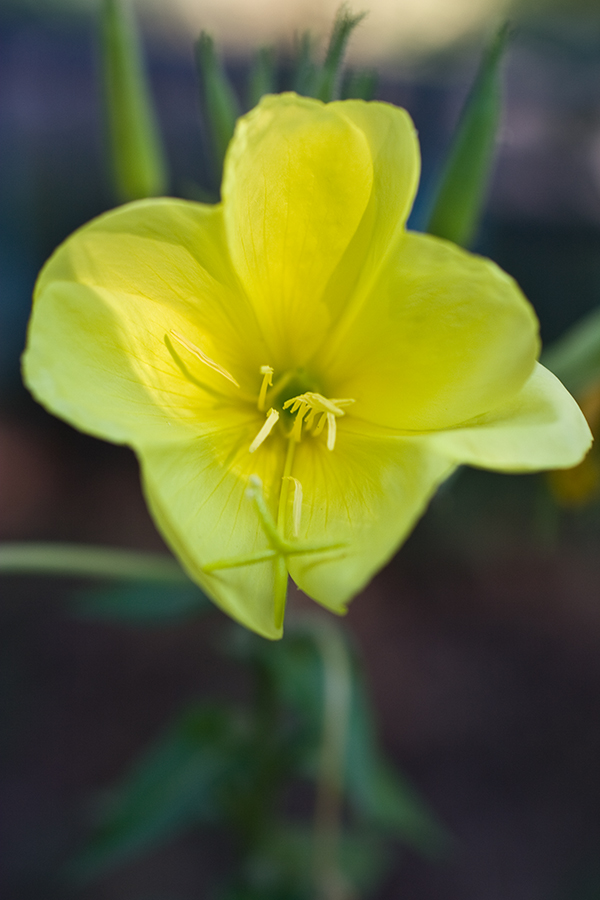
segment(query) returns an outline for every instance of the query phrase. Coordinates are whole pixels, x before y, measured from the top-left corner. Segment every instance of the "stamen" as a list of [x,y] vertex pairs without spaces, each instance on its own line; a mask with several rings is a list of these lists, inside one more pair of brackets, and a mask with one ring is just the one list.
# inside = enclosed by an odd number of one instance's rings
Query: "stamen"
[[283,476],[294,484],[294,494],[292,510],[292,522],[293,536],[297,537],[299,534],[301,519],[303,493],[302,486],[299,480],[292,476]]
[[323,430],[325,424],[327,420],[327,413],[322,413],[319,419],[312,432],[313,436],[318,436]]
[[295,419],[291,435],[294,441],[300,442],[301,438],[303,419],[309,408],[305,403],[294,404],[292,408],[292,413],[296,412],[296,419]]
[[327,448],[332,452],[335,446],[336,436],[336,429],[337,429],[335,416],[331,413],[326,413],[328,430],[327,441]]
[[271,367],[266,365],[260,367],[260,373],[264,376],[260,390],[258,401],[258,408],[261,412],[265,410],[267,389],[273,385],[273,377],[274,369]]
[[239,388],[239,384],[229,372],[209,357],[193,343],[174,330],[170,330],[170,335],[174,338],[184,347],[206,365],[224,377]]
[[344,408],[354,403],[354,399],[329,399],[320,394],[312,392],[307,392],[287,400],[283,405],[284,409],[289,409],[292,414],[297,413],[291,435],[296,441],[300,441],[303,422],[309,428],[314,425],[312,432],[313,436],[318,436],[323,430],[326,423],[328,428],[327,441],[328,450],[334,450],[337,431],[336,418],[345,415]]
[[279,412],[272,408],[269,412],[266,420],[262,427],[252,442],[249,448],[249,452],[252,453],[261,445],[271,432],[279,418]]

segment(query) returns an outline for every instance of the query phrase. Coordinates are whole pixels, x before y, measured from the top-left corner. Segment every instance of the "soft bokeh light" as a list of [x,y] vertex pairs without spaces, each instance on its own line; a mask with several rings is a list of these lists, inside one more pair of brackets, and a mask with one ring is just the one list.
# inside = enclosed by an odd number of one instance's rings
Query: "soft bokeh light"
[[[380,64],[384,61],[410,61],[469,38],[493,26],[509,7],[511,0],[363,0],[357,0],[349,5],[353,12],[367,11],[367,16],[353,37],[350,57],[356,60]],[[251,47],[267,43],[288,44],[293,33],[309,29],[319,38],[329,32],[335,12],[340,6],[339,0],[287,0],[286,4],[273,0],[172,0],[168,5],[162,0],[140,0],[142,6],[163,17],[171,17],[172,21],[195,35],[202,29],[214,35],[225,49],[241,53]]]

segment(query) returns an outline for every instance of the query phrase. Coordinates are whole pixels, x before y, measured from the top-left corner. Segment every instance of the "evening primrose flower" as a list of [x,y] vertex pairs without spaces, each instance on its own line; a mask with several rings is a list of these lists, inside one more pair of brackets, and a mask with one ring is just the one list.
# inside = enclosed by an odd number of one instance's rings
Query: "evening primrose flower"
[[171,199],[140,201],[107,213],[74,233],[53,255],[38,278],[24,366],[25,381],[40,402],[81,430],[136,449],[147,500],[159,529],[191,577],[232,617],[271,639],[281,635],[288,574],[312,599],[341,614],[349,601],[393,555],[438,486],[461,462],[509,472],[574,466],[590,444],[589,428],[573,399],[552,374],[536,363],[539,348],[536,316],[512,279],[492,263],[439,239],[404,230],[420,175],[416,130],[406,112],[387,104],[346,101],[328,104],[287,94],[267,97],[238,124],[226,158],[221,204],[211,206]]

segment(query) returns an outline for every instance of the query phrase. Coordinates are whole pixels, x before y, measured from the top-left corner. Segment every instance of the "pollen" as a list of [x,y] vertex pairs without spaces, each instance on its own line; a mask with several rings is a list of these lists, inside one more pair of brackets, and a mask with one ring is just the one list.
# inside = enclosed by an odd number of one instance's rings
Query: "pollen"
[[170,330],[170,335],[179,343],[206,365],[214,371],[221,375],[229,381],[239,388],[240,386],[234,377],[223,367],[209,357],[198,347],[186,338],[174,330]]
[[260,372],[263,376],[263,378],[258,399],[258,408],[260,411],[264,411],[266,406],[266,396],[268,388],[273,385],[273,377],[274,369],[268,365],[260,366]]
[[283,409],[289,409],[290,413],[297,415],[290,436],[296,441],[300,441],[302,436],[302,424],[312,431],[313,436],[319,436],[327,423],[327,446],[329,450],[334,450],[337,432],[336,418],[345,415],[344,408],[356,402],[352,399],[329,399],[320,394],[313,392],[308,392],[289,399],[283,405]]
[[252,442],[249,448],[249,453],[254,453],[269,435],[277,422],[279,418],[279,412],[271,408],[267,415],[267,417],[262,427]]

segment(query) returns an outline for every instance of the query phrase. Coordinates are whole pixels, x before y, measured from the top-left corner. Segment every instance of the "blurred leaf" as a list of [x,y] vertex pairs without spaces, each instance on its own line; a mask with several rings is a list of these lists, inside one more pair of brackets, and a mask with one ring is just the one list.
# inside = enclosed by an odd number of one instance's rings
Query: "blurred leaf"
[[132,200],[166,193],[168,185],[166,159],[145,70],[140,41],[131,9],[127,0],[101,0],[101,66],[113,172],[118,200]]
[[474,83],[460,118],[454,140],[449,153],[427,229],[429,233],[452,241],[467,248],[477,229],[486,194],[492,166],[495,141],[499,123],[501,107],[500,65],[510,29],[505,24],[497,33],[484,55]]
[[77,882],[83,882],[107,871],[165,841],[192,824],[218,821],[222,818],[221,795],[238,753],[238,742],[232,728],[231,718],[224,710],[196,705],[185,712],[134,764],[129,772],[113,792],[96,831],[87,845],[68,865],[66,875]]
[[72,544],[31,542],[27,543],[0,543],[0,574],[36,575],[40,574],[84,578],[96,578],[119,581],[147,581],[167,584],[190,585],[190,580],[175,560],[163,555],[103,547]]
[[314,53],[314,42],[311,34],[307,31],[302,34],[297,42],[295,53],[295,61],[293,68],[292,89],[301,95],[305,96],[314,97],[317,75],[317,67],[313,59]]
[[363,687],[355,676],[356,682],[350,719],[346,779],[346,788],[349,800],[356,810],[366,822],[410,845],[428,857],[437,857],[449,846],[449,836],[411,786],[382,757],[378,748],[368,700]]
[[160,625],[166,622],[176,622],[185,620],[216,609],[200,589],[190,583],[189,586],[178,587],[149,584],[138,584],[107,589],[97,589],[78,592],[72,603],[72,611],[77,618],[139,625]]
[[291,751],[295,759],[301,761],[301,766],[305,768],[307,760],[312,760],[319,745],[322,731],[323,701],[323,678],[322,661],[311,635],[303,631],[295,633],[293,629],[297,625],[290,622],[284,638],[276,643],[268,643],[244,630],[236,628],[234,652],[238,658],[249,660],[254,658],[268,672],[279,702],[285,708],[294,714],[293,720],[287,719],[288,733],[281,738],[291,741]]
[[249,74],[248,99],[250,108],[256,106],[264,94],[274,93],[276,89],[276,60],[274,48],[266,47],[260,49],[255,56]]
[[[284,822],[279,822],[275,831],[267,835],[266,839],[247,865],[247,879],[258,893],[249,895],[258,898],[274,896],[304,897],[312,900],[314,889],[314,832],[311,825],[301,825]],[[372,888],[387,867],[387,855],[381,840],[371,834],[346,830],[340,841],[340,869],[350,885],[362,893]]]
[[[353,674],[353,695],[350,715],[345,780],[345,795],[366,830],[374,829],[379,835],[397,839],[413,847],[427,857],[437,857],[449,847],[450,837],[417,793],[384,759],[379,749],[368,700],[356,665]],[[296,771],[314,779],[323,727],[323,663],[314,638],[312,619],[289,620],[286,636],[275,644],[267,643],[246,632],[237,631],[237,651],[242,656],[258,656],[270,672],[281,703],[293,710],[299,717],[296,728],[291,735]]]
[[195,46],[197,64],[200,75],[202,107],[206,117],[211,139],[214,158],[217,168],[217,175],[220,184],[225,154],[234,131],[236,121],[240,114],[239,104],[230,82],[217,56],[212,38],[203,31]]
[[341,99],[362,99],[368,101],[372,100],[375,96],[378,84],[378,74],[373,70],[360,70],[362,71],[349,72],[343,80],[341,94]]
[[247,886],[236,885],[218,894],[216,900],[309,900],[305,892],[299,889],[291,890],[284,888],[276,888],[272,890],[266,891],[263,888],[257,889]]
[[[353,693],[349,724],[345,791],[349,800],[366,824],[374,826],[404,841],[429,856],[436,856],[449,845],[448,835],[415,791],[384,759],[379,749],[367,695],[356,665],[353,674]],[[252,636],[242,637],[252,651],[260,654],[264,664],[269,667],[282,703],[292,707],[301,717],[303,728],[294,734],[294,750],[303,772],[313,774],[322,733],[323,699],[323,671],[321,657],[310,629],[310,620],[290,621],[285,638],[275,644],[267,644]]]
[[571,392],[580,394],[593,384],[600,381],[600,307],[581,319],[559,339],[543,351],[541,362],[560,379]]
[[343,60],[349,38],[356,27],[365,17],[367,13],[351,14],[346,6],[342,5],[336,13],[329,44],[324,63],[316,79],[315,96],[319,99],[326,102],[338,99]]

